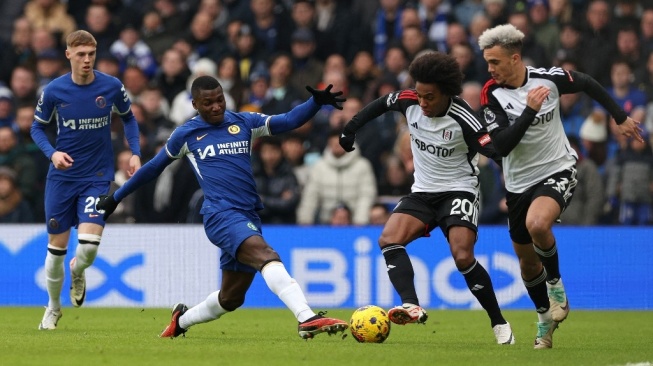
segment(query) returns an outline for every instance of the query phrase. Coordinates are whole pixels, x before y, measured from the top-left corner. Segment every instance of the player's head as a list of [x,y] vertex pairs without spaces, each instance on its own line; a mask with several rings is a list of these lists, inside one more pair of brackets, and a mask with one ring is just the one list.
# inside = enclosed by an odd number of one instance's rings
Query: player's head
[[223,89],[217,79],[211,76],[200,76],[194,80],[191,86],[192,104],[204,121],[211,124],[220,124],[224,119],[224,115],[226,108],[226,101],[223,93]]
[[478,43],[480,48],[483,52],[483,56],[488,64],[488,71],[496,82],[501,85],[511,85],[515,83],[515,79],[521,80],[523,67],[521,56],[524,34],[514,26],[510,24],[504,24],[484,31],[479,38]]
[[83,30],[79,30],[69,34],[66,38],[67,49],[65,53],[71,64],[71,69],[73,76],[73,80],[77,77],[86,78],[93,75],[93,69],[96,57],[96,52],[97,42],[93,36],[88,32]]
[[462,86],[463,74],[457,62],[452,56],[438,52],[429,52],[417,57],[409,66],[409,74],[414,81],[419,103],[424,115],[431,117],[441,114],[448,107],[451,97],[462,93]]

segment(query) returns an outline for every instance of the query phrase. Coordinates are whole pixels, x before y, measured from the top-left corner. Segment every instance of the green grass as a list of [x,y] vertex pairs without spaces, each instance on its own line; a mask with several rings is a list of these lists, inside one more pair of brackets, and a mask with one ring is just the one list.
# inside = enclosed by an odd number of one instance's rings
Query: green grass
[[[110,365],[200,365],[224,366],[237,365],[391,365],[395,366],[438,365],[600,365],[653,364],[653,312],[621,312],[571,311],[569,319],[554,333],[554,348],[550,350],[532,350],[536,317],[532,311],[507,311],[503,314],[511,322],[517,341],[515,346],[496,346],[487,316],[481,311],[448,311],[430,310],[427,325],[393,326],[390,336],[384,344],[358,344],[347,331],[347,337],[322,335],[305,342],[297,336],[295,320],[286,309],[264,310],[244,308],[211,323],[197,325],[188,331],[187,338],[161,339],[157,335],[169,323],[169,309],[105,308],[66,308],[56,331],[38,331],[37,326],[43,314],[43,308],[2,308],[3,325],[0,334],[0,365],[82,365],[87,366]],[[351,310],[330,310],[328,315],[348,319]]]

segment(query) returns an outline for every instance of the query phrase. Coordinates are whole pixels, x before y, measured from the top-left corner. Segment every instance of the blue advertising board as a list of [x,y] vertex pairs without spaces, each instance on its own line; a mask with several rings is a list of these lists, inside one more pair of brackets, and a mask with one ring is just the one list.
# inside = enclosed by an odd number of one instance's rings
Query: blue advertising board
[[[206,240],[201,226],[110,225],[105,232],[96,264],[88,270],[88,306],[168,306],[175,301],[184,301],[190,305],[205,298],[208,293],[217,289],[220,283],[218,263],[219,251]],[[340,228],[328,227],[264,226],[264,237],[279,254],[288,270],[302,287],[311,306],[315,308],[353,308],[368,304],[390,307],[400,302],[388,279],[383,258],[376,243],[381,227]],[[585,228],[555,227],[560,257],[561,271],[573,309],[622,309],[653,310],[653,274],[649,263],[653,253],[653,228],[599,227]],[[47,300],[42,277],[47,235],[41,226],[32,227],[0,226],[0,255],[2,277],[0,281],[0,306],[42,306]],[[427,308],[446,309],[479,309],[479,305],[467,288],[451,257],[447,243],[439,230],[434,230],[431,237],[419,239],[409,245],[408,250],[414,265],[416,286],[421,305]],[[494,227],[481,227],[475,250],[477,258],[490,273],[499,302],[503,309],[533,309],[521,280],[518,261],[513,252],[506,226]],[[261,276],[257,276],[247,296],[245,307],[284,307],[283,303],[268,289]],[[76,240],[74,232],[69,245],[68,256],[72,257]],[[63,291],[64,304],[68,304],[67,291]]]

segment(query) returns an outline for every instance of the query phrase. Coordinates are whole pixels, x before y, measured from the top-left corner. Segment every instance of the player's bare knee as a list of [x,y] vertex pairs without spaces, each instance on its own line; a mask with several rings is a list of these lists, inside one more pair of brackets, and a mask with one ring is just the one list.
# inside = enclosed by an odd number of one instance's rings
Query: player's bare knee
[[223,297],[221,292],[219,299],[220,306],[224,309],[228,311],[233,311],[240,307],[244,304],[245,298],[245,296],[228,296],[230,295],[224,296]]
[[537,217],[532,219],[528,219],[526,222],[526,226],[529,233],[532,237],[541,237],[547,235],[551,230],[552,224],[548,222],[544,219],[540,217]]

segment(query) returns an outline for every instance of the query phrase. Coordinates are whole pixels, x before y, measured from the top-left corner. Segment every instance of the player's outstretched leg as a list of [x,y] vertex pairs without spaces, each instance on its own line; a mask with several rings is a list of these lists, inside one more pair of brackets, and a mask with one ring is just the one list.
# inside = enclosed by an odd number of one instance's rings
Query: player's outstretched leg
[[396,324],[401,325],[412,323],[416,323],[421,324],[425,323],[428,318],[426,311],[418,305],[406,303],[404,304],[393,308],[388,311],[388,315],[391,321]]
[[566,295],[564,286],[560,277],[556,283],[552,284],[547,281],[547,291],[550,303],[550,309],[553,320],[559,323],[565,320],[568,315],[570,310],[568,300]]
[[160,335],[160,337],[164,338],[174,338],[180,335],[185,335],[187,330],[183,328],[179,325],[179,319],[188,309],[187,305],[180,303],[173,305],[171,320],[170,324],[166,327]]
[[47,307],[46,306],[44,315],[40,324],[38,328],[40,330],[55,330],[57,326],[58,321],[62,316],[61,310],[53,310]]
[[537,325],[538,330],[534,344],[534,349],[549,349],[553,347],[553,343],[552,336],[559,323],[555,321],[549,322],[538,322]]
[[497,342],[499,344],[507,345],[511,345],[515,344],[515,338],[511,328],[510,323],[504,324],[498,324],[493,327],[493,331]]
[[298,324],[298,334],[303,339],[308,339],[312,338],[316,335],[325,332],[330,335],[335,334],[338,332],[344,332],[348,327],[347,322],[338,319],[325,317],[326,312],[318,312],[318,314]]
[[71,277],[70,298],[71,302],[74,307],[81,307],[85,299],[86,291],[86,286],[85,271],[82,271],[80,275],[76,275],[73,270],[76,260],[75,256],[70,262],[69,266],[71,273]]

